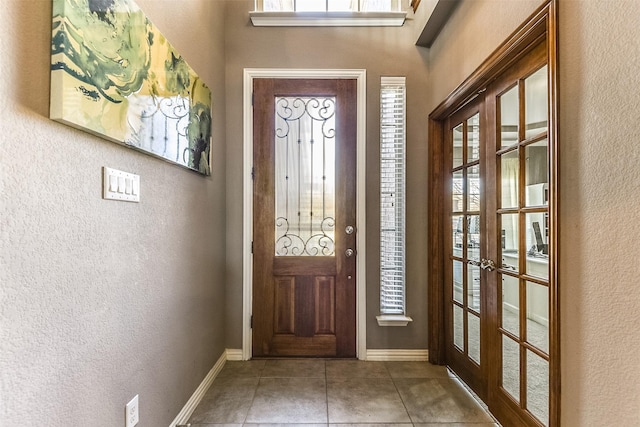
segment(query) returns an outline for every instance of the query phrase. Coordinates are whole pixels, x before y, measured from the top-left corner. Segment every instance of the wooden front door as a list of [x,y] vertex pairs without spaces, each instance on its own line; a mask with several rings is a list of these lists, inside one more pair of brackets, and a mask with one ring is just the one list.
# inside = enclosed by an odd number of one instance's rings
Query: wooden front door
[[253,300],[252,324],[253,356],[356,357],[355,279],[356,185],[356,80],[346,79],[329,80],[285,79],[255,79],[253,88],[254,112]]

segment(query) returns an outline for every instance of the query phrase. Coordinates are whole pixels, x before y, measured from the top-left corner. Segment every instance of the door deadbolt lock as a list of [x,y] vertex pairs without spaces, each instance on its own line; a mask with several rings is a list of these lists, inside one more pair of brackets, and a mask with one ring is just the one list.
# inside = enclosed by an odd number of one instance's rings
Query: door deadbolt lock
[[353,256],[355,253],[355,251],[353,249],[349,248],[345,250],[345,256],[348,258]]
[[350,225],[345,228],[345,232],[348,236],[349,235],[353,234],[355,230],[353,226]]

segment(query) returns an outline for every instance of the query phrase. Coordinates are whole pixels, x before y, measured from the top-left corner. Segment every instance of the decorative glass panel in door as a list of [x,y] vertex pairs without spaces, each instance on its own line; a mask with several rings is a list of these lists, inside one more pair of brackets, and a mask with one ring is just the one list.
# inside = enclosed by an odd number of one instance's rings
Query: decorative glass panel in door
[[335,97],[276,97],[275,184],[275,248],[276,256],[334,256],[335,249]]

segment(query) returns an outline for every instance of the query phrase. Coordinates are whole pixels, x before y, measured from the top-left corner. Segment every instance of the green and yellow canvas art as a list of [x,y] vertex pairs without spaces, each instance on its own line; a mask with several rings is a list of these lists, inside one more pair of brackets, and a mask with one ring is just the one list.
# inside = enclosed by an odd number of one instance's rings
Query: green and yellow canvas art
[[51,92],[50,115],[52,119],[176,163],[206,175],[210,175],[211,107],[211,93],[207,86],[132,0],[53,0],[53,17],[51,63]]

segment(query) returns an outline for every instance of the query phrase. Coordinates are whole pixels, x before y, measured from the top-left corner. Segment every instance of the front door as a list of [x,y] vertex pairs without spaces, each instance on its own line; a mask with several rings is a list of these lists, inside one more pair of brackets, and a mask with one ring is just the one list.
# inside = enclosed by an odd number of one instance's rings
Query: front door
[[356,183],[356,79],[255,79],[253,90],[254,107],[253,288],[252,337],[254,357],[281,356],[335,357],[356,357],[355,279]]

